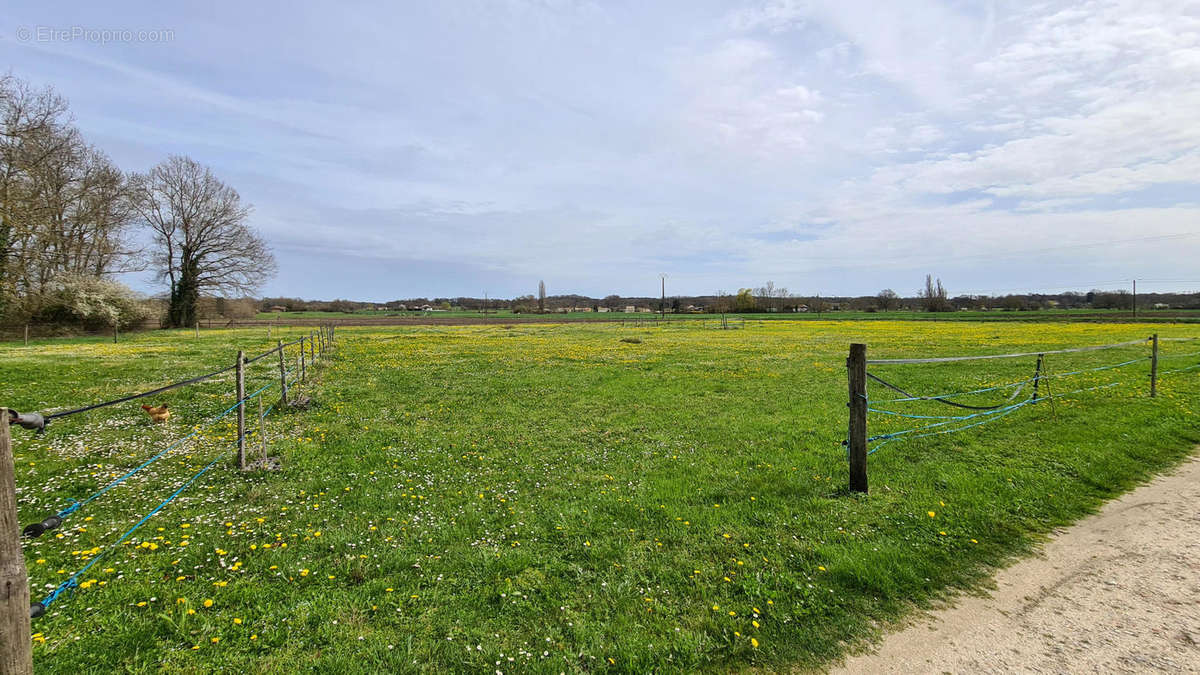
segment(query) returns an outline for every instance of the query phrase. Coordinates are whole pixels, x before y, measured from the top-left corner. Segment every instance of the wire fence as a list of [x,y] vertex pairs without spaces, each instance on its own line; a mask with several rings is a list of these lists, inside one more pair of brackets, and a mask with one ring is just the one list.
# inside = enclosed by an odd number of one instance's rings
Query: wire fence
[[[279,398],[259,414],[260,430],[265,423],[265,417],[279,405],[288,403],[286,392],[307,376],[307,370],[323,357],[336,340],[333,326],[327,326],[304,337],[287,343],[279,342],[276,347],[253,357],[244,357],[239,353],[234,365],[147,391],[132,394],[97,403],[46,414],[9,412],[10,419],[17,425],[43,433],[50,421],[120,404],[207,381],[234,371],[238,373],[238,393],[232,405],[194,425],[189,433],[171,442],[160,451],[81,499],[71,500],[70,504],[42,520],[25,527],[21,534],[28,538],[36,537],[59,526],[68,518],[197,437],[236,412],[238,417],[238,432],[236,436],[239,464],[244,463],[244,444],[248,434],[245,424],[246,405],[278,387]],[[196,481],[228,455],[221,453],[209,460],[125,532],[57,586],[43,600],[31,604],[30,617],[42,616],[56,600],[80,585],[80,579],[96,562],[119,546],[144,524],[182,494]],[[245,366],[277,353],[279,357],[279,375],[268,383],[247,394],[242,386]],[[298,345],[299,350],[292,368],[287,367],[286,349]]]
[[[1134,385],[1149,386],[1149,396],[1156,397],[1159,379],[1165,376],[1200,369],[1200,363],[1185,363],[1186,359],[1200,359],[1200,350],[1176,353],[1160,351],[1161,343],[1191,342],[1199,338],[1163,338],[1153,335],[1147,338],[1100,345],[1016,353],[911,358],[865,359],[865,345],[855,345],[847,362],[851,388],[849,436],[842,442],[851,458],[852,490],[859,479],[865,492],[865,457],[890,444],[962,432],[1006,418],[1029,406],[1098,391]],[[945,390],[932,394],[913,393],[915,386],[895,384],[896,376],[889,374],[887,379],[868,370],[869,366],[880,367],[988,362],[1008,359],[1036,359],[1027,375],[989,386]],[[1068,370],[1050,372],[1047,355],[1087,354],[1109,350],[1145,349],[1148,345],[1151,353],[1097,365],[1075,364]],[[901,396],[876,398],[867,395],[868,380]],[[867,415],[878,416],[884,429],[883,433],[867,434]],[[1052,382],[1067,381],[1077,377],[1077,385],[1070,390],[1051,392]],[[966,411],[953,414],[940,414],[927,408],[926,404],[938,404]],[[1123,370],[1123,374],[1110,381],[1096,381],[1099,374]],[[973,368],[965,374],[967,378],[985,376],[979,369]],[[887,428],[903,421],[916,423],[899,429]],[[1178,366],[1163,370],[1159,368],[1160,362]],[[989,394],[1004,396],[985,402]],[[1150,366],[1147,373],[1136,366]]]

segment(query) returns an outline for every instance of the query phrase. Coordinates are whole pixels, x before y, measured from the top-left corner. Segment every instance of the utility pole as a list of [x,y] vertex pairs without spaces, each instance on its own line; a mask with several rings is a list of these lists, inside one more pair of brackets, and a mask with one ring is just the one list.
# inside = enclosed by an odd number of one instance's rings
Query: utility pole
[[1136,318],[1137,316],[1137,294],[1136,279],[1132,280],[1133,285],[1132,300],[1133,317]]
[[665,280],[668,276],[664,273],[660,273],[659,277],[660,276],[662,292],[660,303],[660,318],[665,318]]

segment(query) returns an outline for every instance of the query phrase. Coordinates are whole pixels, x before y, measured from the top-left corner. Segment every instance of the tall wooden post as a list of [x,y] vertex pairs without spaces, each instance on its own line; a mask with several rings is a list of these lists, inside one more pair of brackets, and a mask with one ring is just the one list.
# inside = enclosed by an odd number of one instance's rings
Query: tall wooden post
[[288,403],[288,397],[284,348],[283,347],[282,340],[278,340],[277,343],[279,355],[279,367],[281,383],[281,405],[286,407]]
[[309,346],[310,360],[315,366],[316,356],[315,340],[314,337],[316,332],[310,331],[309,342]]
[[868,493],[867,466],[867,413],[868,403],[866,389],[866,344],[855,343],[850,345],[850,350],[847,365],[849,392],[849,422],[848,433],[849,469],[849,487],[852,492]]
[[243,351],[238,351],[236,366],[236,394],[238,403],[237,426],[238,439],[237,450],[237,463],[239,470],[245,470],[246,466],[245,451],[245,435],[246,431],[245,418],[245,380],[244,376],[245,360]]
[[19,539],[21,530],[16,507],[14,468],[10,431],[10,410],[0,407],[0,674],[32,675],[32,658],[30,608],[30,596],[23,553]]
[[1036,403],[1039,397],[1039,386],[1041,381],[1044,364],[1044,354],[1039,354],[1037,360],[1035,370],[1035,375],[1033,379],[1033,388],[1031,401]]
[[264,410],[263,396],[258,396],[259,418],[259,427],[260,445],[261,457],[264,461],[264,469],[265,467],[265,460],[267,456],[265,417]]
[[1150,378],[1150,396],[1156,398],[1158,362],[1158,353],[1159,349],[1158,340],[1158,333],[1151,335],[1152,345],[1151,365]]
[[300,348],[300,356],[301,378],[302,381],[306,381],[306,355],[304,343],[304,338],[302,337],[299,344]]
[[29,336],[30,332],[29,328],[29,324],[27,323],[24,328],[24,345],[27,347],[29,344]]
[[194,336],[197,340],[199,337],[199,327],[200,325],[198,319],[195,323],[194,330]]

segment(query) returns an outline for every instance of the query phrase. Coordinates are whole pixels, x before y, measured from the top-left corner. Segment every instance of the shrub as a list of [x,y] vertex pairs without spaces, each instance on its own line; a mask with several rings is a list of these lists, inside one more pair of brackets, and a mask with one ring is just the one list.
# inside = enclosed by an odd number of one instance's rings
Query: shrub
[[126,286],[114,280],[81,275],[63,275],[51,282],[48,291],[43,294],[41,306],[34,316],[36,321],[50,323],[67,323],[78,324],[88,329],[99,329],[115,326],[123,328],[143,323],[151,317],[152,311],[144,299]]

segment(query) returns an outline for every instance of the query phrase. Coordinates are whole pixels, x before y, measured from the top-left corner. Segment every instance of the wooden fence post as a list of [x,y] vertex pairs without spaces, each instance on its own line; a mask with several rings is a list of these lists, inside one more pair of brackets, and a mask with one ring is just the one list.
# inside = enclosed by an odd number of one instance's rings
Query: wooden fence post
[[29,344],[29,336],[30,332],[29,328],[29,324],[27,323],[24,328],[24,345],[27,347]]
[[849,471],[849,487],[852,492],[868,493],[867,466],[867,411],[868,403],[866,389],[866,344],[855,343],[850,345],[847,367],[849,391],[849,420],[848,433]]
[[1044,354],[1039,354],[1036,364],[1035,371],[1035,375],[1033,379],[1033,388],[1031,401],[1035,403],[1037,402],[1039,395],[1039,386],[1041,381],[1044,364]]
[[239,469],[244,471],[246,467],[245,452],[245,435],[246,431],[245,418],[245,381],[244,374],[245,360],[243,351],[238,351],[236,366],[236,394],[238,403],[237,426],[238,439],[237,450],[237,464]]
[[288,397],[284,348],[281,340],[277,340],[277,345],[279,353],[279,365],[281,384],[281,405],[286,407],[288,403]]
[[194,336],[197,340],[199,337],[199,329],[200,325],[198,319],[195,323],[194,330]]
[[306,381],[306,355],[304,343],[304,338],[302,337],[299,342],[300,350],[301,381]]
[[259,425],[260,445],[261,457],[264,461],[263,469],[265,467],[265,462],[267,455],[266,437],[265,416],[264,411],[263,396],[258,396],[259,414]]
[[316,356],[315,340],[314,338],[315,332],[310,331],[309,342],[309,348],[310,360],[314,365],[315,368]]
[[15,482],[10,430],[10,410],[0,407],[0,674],[32,675],[32,656],[29,588],[24,556],[19,538],[21,529],[16,508]]
[[1150,381],[1150,397],[1156,397],[1157,383],[1158,359],[1159,344],[1158,343],[1158,333],[1151,335],[1152,345]]

